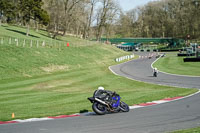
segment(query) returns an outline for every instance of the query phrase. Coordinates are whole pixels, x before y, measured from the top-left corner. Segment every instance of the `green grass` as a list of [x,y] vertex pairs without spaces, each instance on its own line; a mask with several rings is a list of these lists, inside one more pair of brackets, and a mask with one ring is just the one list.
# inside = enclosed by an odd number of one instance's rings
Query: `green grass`
[[26,36],[26,28],[14,26],[12,26],[4,24],[5,25],[0,26],[0,45],[3,41],[4,44],[8,44],[11,43],[12,45],[16,45],[16,40],[17,38],[19,42],[19,46],[23,46],[24,40],[25,40],[26,47],[30,47],[30,44],[32,40],[33,46],[31,47],[36,47],[37,43],[38,40],[40,48],[44,40],[45,42],[45,44],[50,47],[55,47],[57,48],[62,46],[66,46],[67,42],[68,44],[69,42],[70,46],[78,46],[78,47],[82,46],[86,46],[90,45],[97,44],[96,42],[92,42],[76,38],[72,37],[60,36],[59,35],[55,38],[57,39],[52,39],[49,33],[43,30],[39,30],[37,33],[34,29],[30,29],[29,36]]
[[173,74],[185,75],[200,76],[200,62],[184,62],[183,59],[184,58],[186,57],[179,57],[178,58],[177,53],[167,53],[166,56],[167,57],[161,58],[154,64],[153,65],[153,66],[158,68],[161,71]]
[[181,130],[172,132],[173,133],[200,133],[200,127],[196,127],[198,128],[194,128],[185,130]]
[[[184,96],[196,92],[196,89],[191,89],[177,88],[165,86],[161,86],[139,82],[127,79],[113,74],[109,71],[108,67],[117,63],[113,60],[121,56],[129,54],[114,47],[109,45],[100,44],[70,37],[59,37],[61,42],[67,40],[71,40],[71,44],[70,47],[36,47],[31,48],[27,46],[25,47],[6,44],[0,44],[0,121],[12,120],[11,114],[15,112],[15,119],[22,119],[36,117],[42,117],[76,113],[82,110],[87,110],[91,111],[91,104],[86,97],[90,97],[98,86],[103,86],[109,90],[115,91],[122,96],[122,100],[131,105],[160,99],[169,97]],[[1,27],[0,37],[4,37],[10,35],[10,37],[15,37],[26,39],[33,39],[18,33],[22,31],[26,30],[23,28],[5,25],[7,26]],[[42,30],[38,33],[31,31],[31,35],[38,36],[40,40],[48,40],[49,38],[39,33],[48,34]],[[7,30],[10,29],[14,29],[15,31]]]

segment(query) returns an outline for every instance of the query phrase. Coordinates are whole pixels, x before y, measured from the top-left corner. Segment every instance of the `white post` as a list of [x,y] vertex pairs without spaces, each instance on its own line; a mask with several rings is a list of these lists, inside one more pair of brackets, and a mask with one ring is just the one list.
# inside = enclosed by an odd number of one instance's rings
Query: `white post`
[[39,41],[37,39],[37,49],[39,46]]
[[43,41],[42,46],[45,47],[45,41]]
[[32,46],[32,41],[31,39],[30,46],[31,48]]
[[16,42],[16,46],[18,46],[19,45],[17,37],[15,40]]
[[24,38],[23,47],[25,47],[25,40]]

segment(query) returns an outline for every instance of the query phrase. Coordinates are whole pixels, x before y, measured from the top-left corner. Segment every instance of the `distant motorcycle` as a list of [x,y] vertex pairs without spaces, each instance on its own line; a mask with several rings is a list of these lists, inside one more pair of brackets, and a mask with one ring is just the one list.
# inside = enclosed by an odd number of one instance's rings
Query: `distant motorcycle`
[[153,75],[155,77],[157,77],[157,72],[154,72]]
[[99,115],[103,115],[107,113],[125,112],[129,112],[129,106],[125,103],[119,100],[122,98],[117,94],[115,92],[112,96],[106,95],[102,97],[98,96],[89,97],[88,100],[93,104],[92,107],[93,111],[97,114]]
[[153,76],[156,77],[157,77],[158,73],[158,72],[157,68],[154,68],[153,71]]

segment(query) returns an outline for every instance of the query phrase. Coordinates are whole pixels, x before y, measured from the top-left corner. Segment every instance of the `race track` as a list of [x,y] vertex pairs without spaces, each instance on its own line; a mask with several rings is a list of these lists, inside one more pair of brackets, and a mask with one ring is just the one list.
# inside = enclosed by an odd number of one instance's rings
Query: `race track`
[[[173,130],[189,128],[200,126],[200,95],[199,93],[194,96],[175,101],[154,106],[150,106],[143,108],[134,109],[127,113],[122,113],[110,114],[102,116],[92,115],[87,115],[89,116],[82,115],[79,117],[75,117],[63,119],[42,121],[34,122],[30,122],[14,124],[10,124],[0,125],[0,133],[103,133],[101,132],[110,133],[159,133],[173,131]],[[110,67],[110,68],[115,74],[140,81],[158,84],[176,86],[181,87],[196,88],[200,88],[200,77],[190,77],[170,75],[159,72],[158,78],[152,77],[152,70],[151,65],[157,58],[146,59],[139,59],[131,61],[118,65]]]
[[[157,59],[154,57],[150,59],[148,58],[142,58],[132,61],[121,64],[115,66],[111,66],[110,68],[115,74],[123,76],[129,78],[145,82],[151,83],[164,85],[181,87],[190,88],[199,88],[200,90],[200,77],[192,77],[173,75],[167,74],[160,72],[159,71],[158,76],[157,78],[153,77],[153,71],[151,67],[151,64]],[[144,52],[139,54],[143,54],[144,56]],[[146,55],[149,55],[149,53],[146,53]]]

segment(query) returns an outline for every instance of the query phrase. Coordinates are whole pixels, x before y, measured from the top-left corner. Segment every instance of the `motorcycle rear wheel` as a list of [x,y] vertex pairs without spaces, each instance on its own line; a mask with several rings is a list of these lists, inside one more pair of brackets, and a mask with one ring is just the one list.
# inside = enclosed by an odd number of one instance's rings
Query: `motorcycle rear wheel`
[[92,106],[93,111],[97,114],[99,115],[103,115],[106,114],[107,108],[106,106],[98,102],[94,102]]

